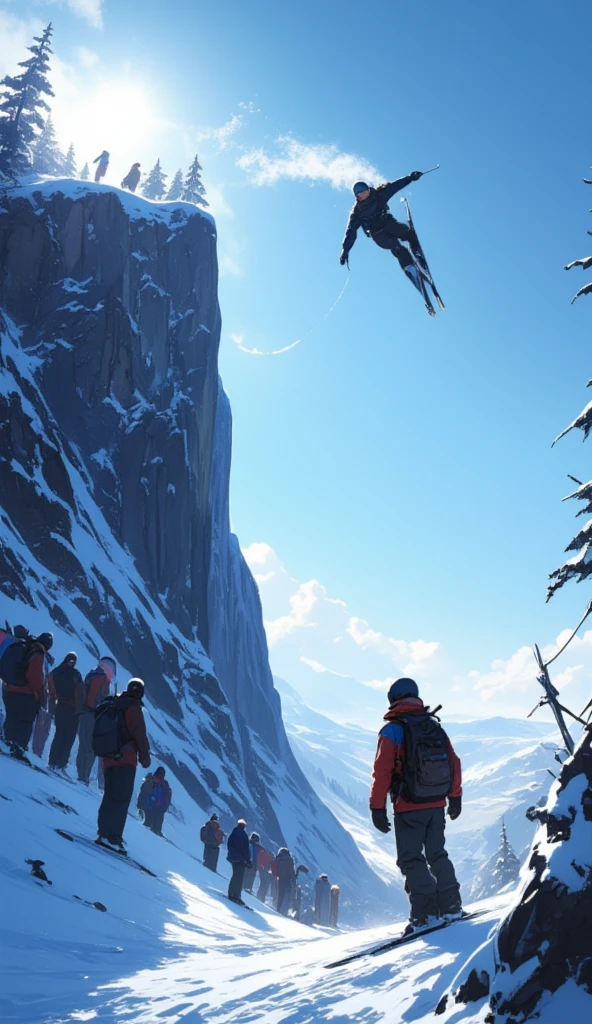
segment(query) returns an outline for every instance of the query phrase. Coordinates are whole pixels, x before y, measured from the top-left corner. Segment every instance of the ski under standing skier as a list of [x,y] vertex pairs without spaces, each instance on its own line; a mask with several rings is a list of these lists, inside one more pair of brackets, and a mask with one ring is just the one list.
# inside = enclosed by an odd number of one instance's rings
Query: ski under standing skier
[[389,250],[398,260],[403,271],[423,297],[430,315],[434,315],[435,311],[425,291],[424,278],[418,266],[418,260],[413,254],[418,245],[417,237],[412,226],[399,221],[390,213],[388,202],[395,194],[421,178],[423,172],[413,170],[411,174],[373,188],[363,181],[356,182],[352,187],[356,202],[351,211],[342,246],[340,261],[342,265],[346,263],[360,228],[381,248]]
[[460,815],[462,802],[461,763],[439,722],[420,699],[417,683],[406,677],[393,682],[388,692],[389,710],[384,716],[387,724],[380,731],[372,778],[370,808],[374,827],[386,834],[392,829],[385,809],[389,792],[393,801],[397,863],[405,879],[405,888],[410,900],[411,912],[406,935],[441,920],[450,921],[463,917],[460,888],[445,846],[445,807],[448,802],[448,815],[452,821]]

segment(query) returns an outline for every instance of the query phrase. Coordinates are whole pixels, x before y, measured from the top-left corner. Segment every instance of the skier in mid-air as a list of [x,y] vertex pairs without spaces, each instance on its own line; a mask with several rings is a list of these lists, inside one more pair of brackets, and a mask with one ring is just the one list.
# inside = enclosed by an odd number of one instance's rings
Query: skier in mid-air
[[[423,297],[430,316],[436,314],[426,290],[426,282],[433,286],[433,281],[408,211],[409,224],[398,221],[389,211],[388,202],[394,195],[422,177],[423,172],[413,170],[411,174],[373,188],[363,181],[357,182],[352,186],[356,201],[351,211],[342,247],[340,262],[345,265],[360,228],[382,248],[389,250],[397,258],[402,269]],[[443,309],[443,304],[434,288],[434,293]]]

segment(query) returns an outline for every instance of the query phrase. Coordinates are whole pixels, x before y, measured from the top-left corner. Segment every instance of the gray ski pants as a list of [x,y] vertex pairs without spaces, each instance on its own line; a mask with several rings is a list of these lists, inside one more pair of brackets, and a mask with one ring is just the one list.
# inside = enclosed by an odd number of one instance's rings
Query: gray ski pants
[[445,848],[445,808],[428,809],[418,808],[417,810],[395,813],[395,835],[397,850],[397,863],[405,879],[405,888],[410,900],[412,920],[421,920],[428,916],[455,912],[461,909],[460,888],[451,862]]

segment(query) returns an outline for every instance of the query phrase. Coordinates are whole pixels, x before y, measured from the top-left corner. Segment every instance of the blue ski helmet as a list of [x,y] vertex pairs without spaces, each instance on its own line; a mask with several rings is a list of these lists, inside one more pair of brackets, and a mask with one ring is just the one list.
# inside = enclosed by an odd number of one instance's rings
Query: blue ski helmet
[[419,690],[416,682],[412,679],[403,677],[393,682],[388,692],[388,697],[389,705],[393,705],[397,701],[406,697],[413,697],[417,698],[419,695]]
[[369,189],[370,187],[368,184],[362,181],[357,181],[353,186],[353,192],[355,196]]

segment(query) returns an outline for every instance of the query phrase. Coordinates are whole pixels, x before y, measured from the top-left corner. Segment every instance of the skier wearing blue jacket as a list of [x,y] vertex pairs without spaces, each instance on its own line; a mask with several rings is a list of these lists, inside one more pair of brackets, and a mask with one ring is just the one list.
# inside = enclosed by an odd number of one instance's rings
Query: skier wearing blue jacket
[[[413,227],[399,221],[390,213],[388,202],[394,195],[422,177],[422,172],[414,171],[408,175],[374,188],[363,181],[356,182],[352,187],[356,202],[351,211],[342,246],[340,261],[342,265],[346,263],[360,228],[381,248],[389,250],[398,260],[401,268],[426,301],[426,307],[431,315],[435,314],[433,308],[427,299],[416,261],[411,253],[416,249],[417,238]],[[401,243],[408,243],[410,248]]]
[[245,869],[251,866],[251,855],[249,839],[246,830],[246,823],[245,819],[239,819],[236,826],[229,835],[227,842],[227,859],[232,866],[233,871],[228,890],[228,897],[231,901],[243,906],[245,905],[241,898]]

